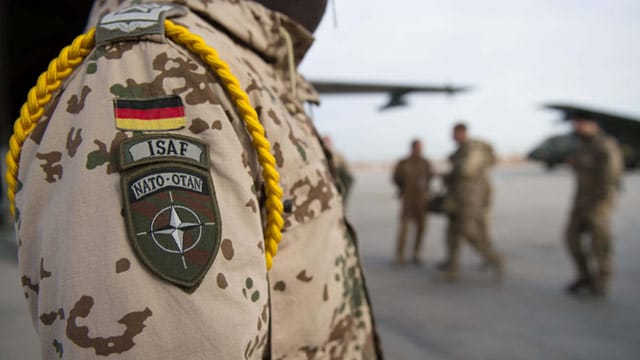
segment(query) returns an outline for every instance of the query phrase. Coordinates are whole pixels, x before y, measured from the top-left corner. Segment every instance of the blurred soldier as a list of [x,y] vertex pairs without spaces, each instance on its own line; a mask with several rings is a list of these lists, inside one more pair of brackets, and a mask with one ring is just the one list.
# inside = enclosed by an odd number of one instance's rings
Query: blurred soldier
[[502,270],[502,258],[494,249],[491,240],[489,218],[492,191],[488,173],[490,168],[495,164],[496,158],[492,146],[485,142],[468,138],[466,124],[459,123],[453,127],[453,138],[459,148],[449,157],[452,167],[450,173],[446,175],[447,194],[443,205],[449,216],[449,220],[447,232],[447,259],[439,265],[439,269],[445,271],[448,279],[453,280],[457,278],[459,270],[459,249],[461,241],[465,240],[481,254],[489,264],[493,266],[500,277]]
[[[46,79],[69,75],[52,96],[39,95],[23,112],[42,117],[24,141],[18,164],[15,211],[22,283],[40,340],[43,358],[85,359],[106,356],[134,359],[274,359],[326,358],[376,359],[380,354],[354,233],[344,216],[344,207],[312,121],[304,111],[304,103],[319,101],[313,88],[295,69],[313,40],[312,34],[324,10],[327,1],[220,1],[184,0],[168,1],[96,0],[89,23],[96,35],[81,38],[53,64]],[[282,224],[279,220],[278,182],[286,208]],[[301,16],[302,26],[284,13]],[[279,250],[276,235],[283,229]]]
[[[573,166],[576,176],[576,190],[573,207],[571,211],[566,233],[566,239],[569,252],[575,263],[578,278],[567,287],[567,291],[571,294],[578,294],[583,291],[590,291],[597,295],[605,295],[611,274],[612,268],[610,257],[611,247],[611,239],[609,225],[611,212],[613,207],[617,188],[619,184],[623,170],[623,162],[622,153],[616,141],[612,138],[602,133],[597,122],[587,113],[567,114],[580,140],[578,148],[569,159],[569,163]],[[591,239],[590,250],[586,250],[582,241],[582,235],[590,235]],[[595,260],[595,270],[590,267],[591,255]]]
[[427,203],[429,196],[429,186],[433,174],[430,162],[422,156],[422,145],[421,141],[416,139],[411,142],[411,151],[408,157],[399,161],[396,165],[393,174],[393,181],[397,188],[402,202],[401,208],[400,227],[397,242],[395,258],[394,264],[402,264],[404,261],[404,251],[406,239],[410,224],[414,224],[416,228],[412,261],[416,264],[421,263],[421,255],[422,239],[426,229],[427,221]]
[[339,181],[342,193],[343,202],[346,203],[354,182],[354,177],[344,156],[335,150],[332,140],[330,136],[324,136],[322,139],[325,146],[331,153],[331,162],[336,175],[336,180]]

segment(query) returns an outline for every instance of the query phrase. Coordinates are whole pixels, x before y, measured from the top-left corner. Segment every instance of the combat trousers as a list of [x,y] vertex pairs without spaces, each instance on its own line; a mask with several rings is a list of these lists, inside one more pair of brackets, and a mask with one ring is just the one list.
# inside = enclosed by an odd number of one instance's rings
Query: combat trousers
[[[608,284],[612,271],[610,256],[611,250],[611,239],[609,226],[611,210],[611,207],[609,203],[596,206],[592,209],[586,210],[575,207],[571,214],[567,228],[566,235],[566,243],[569,253],[575,264],[578,278],[580,280],[593,280],[595,285],[604,290]],[[585,250],[583,239],[584,235],[590,236],[591,243],[590,250]],[[596,269],[592,273],[590,264],[592,255],[595,260]]]
[[404,259],[404,251],[406,242],[406,238],[411,224],[415,224],[416,229],[413,253],[413,259],[419,262],[423,238],[427,225],[427,217],[425,213],[424,215],[415,217],[402,217],[398,237],[396,249],[396,256],[395,260],[401,263]]
[[461,241],[464,239],[482,256],[490,263],[497,266],[501,266],[501,256],[494,250],[489,232],[489,213],[485,211],[478,214],[450,214],[447,232],[447,264],[449,269],[453,271],[457,271],[459,267],[459,250]]

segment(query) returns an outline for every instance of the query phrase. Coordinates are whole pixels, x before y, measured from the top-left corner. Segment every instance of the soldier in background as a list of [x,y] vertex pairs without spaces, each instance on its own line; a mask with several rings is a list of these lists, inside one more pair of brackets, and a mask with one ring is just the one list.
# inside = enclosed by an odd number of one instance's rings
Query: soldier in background
[[[609,226],[610,218],[623,169],[622,152],[614,139],[602,133],[597,122],[587,113],[567,114],[580,140],[578,148],[569,159],[569,163],[574,169],[576,176],[576,192],[566,232],[566,244],[577,269],[577,279],[567,286],[567,291],[573,295],[588,291],[596,295],[605,295],[607,290],[612,270],[610,255],[611,251],[611,238]],[[585,250],[581,235],[591,235],[591,251]],[[591,255],[595,260],[595,269],[591,269],[590,262]]]
[[429,196],[429,186],[433,174],[431,165],[429,161],[422,156],[422,142],[416,139],[411,142],[411,151],[408,157],[399,161],[396,165],[394,170],[392,179],[398,190],[402,203],[401,207],[400,226],[397,242],[394,263],[399,265],[404,263],[404,251],[406,239],[410,224],[414,224],[416,228],[412,260],[416,265],[421,263],[421,255],[422,239],[426,229],[427,219],[427,203]]
[[337,180],[341,186],[343,202],[346,204],[354,182],[355,180],[352,172],[349,167],[348,163],[343,155],[335,150],[331,137],[326,134],[322,139],[325,147],[331,152],[331,161]]
[[486,142],[468,138],[466,125],[458,122],[453,129],[453,138],[459,148],[449,157],[452,167],[450,173],[445,176],[447,191],[443,206],[449,217],[447,233],[447,259],[439,264],[438,268],[446,273],[448,279],[455,280],[459,272],[459,253],[460,243],[465,240],[484,257],[488,264],[492,265],[500,277],[503,267],[502,257],[493,249],[489,222],[492,191],[488,173],[490,168],[497,162],[492,146]]

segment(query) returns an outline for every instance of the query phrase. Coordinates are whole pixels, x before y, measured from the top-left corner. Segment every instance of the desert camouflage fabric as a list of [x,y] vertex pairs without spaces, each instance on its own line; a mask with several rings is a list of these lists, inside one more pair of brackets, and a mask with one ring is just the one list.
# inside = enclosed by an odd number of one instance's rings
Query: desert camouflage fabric
[[[621,150],[616,141],[612,138],[603,134],[599,134],[588,138],[582,138],[578,148],[569,160],[576,174],[576,190],[573,206],[570,214],[566,232],[567,247],[575,263],[579,279],[591,279],[595,281],[595,285],[602,289],[606,287],[612,271],[612,267],[610,258],[611,250],[610,218],[614,205],[616,193],[623,173],[623,159]],[[591,251],[585,251],[581,239],[584,234],[591,235]],[[592,254],[595,261],[595,270],[590,263]]]
[[392,179],[397,188],[401,203],[400,226],[396,247],[395,261],[399,264],[403,262],[405,244],[410,224],[416,224],[415,238],[413,252],[413,257],[414,261],[420,261],[420,255],[423,236],[426,230],[427,222],[427,210],[430,184],[433,173],[430,162],[426,159],[420,156],[410,156],[399,161],[396,164],[393,172]]
[[341,193],[344,200],[346,202],[350,194],[354,184],[355,180],[353,173],[346,158],[342,154],[335,151],[336,150],[328,149],[332,151],[331,158],[332,163],[334,171],[341,187]]
[[402,202],[401,218],[406,219],[421,219],[426,214],[426,202],[428,199],[430,182],[433,175],[432,169],[429,161],[422,157],[413,157],[411,156],[401,160],[395,165],[392,177],[392,180],[396,186]]
[[452,169],[446,180],[448,191],[452,198],[454,212],[467,212],[474,213],[481,212],[490,206],[492,190],[488,174],[489,170],[496,162],[496,158],[493,149],[490,144],[483,141],[473,139],[469,139],[459,145],[456,151],[450,155],[449,159],[452,165]]
[[444,207],[448,211],[449,219],[447,230],[447,262],[452,272],[457,272],[458,266],[459,250],[462,240],[466,240],[473,248],[489,262],[497,266],[501,263],[501,257],[493,248],[490,230],[490,210],[492,191],[489,175],[489,169],[497,162],[492,146],[484,141],[467,138],[449,158],[453,167],[445,180],[447,188]]
[[576,191],[574,201],[575,206],[587,211],[604,202],[613,202],[619,185],[623,171],[622,152],[616,140],[609,136],[600,133],[600,134],[587,138],[581,138],[577,150],[569,157],[569,162],[573,167],[576,174]]
[[[376,359],[378,345],[353,231],[345,220],[343,205],[312,122],[302,109],[305,102],[318,103],[317,93],[297,73],[297,97],[293,97],[287,63],[287,48],[279,28],[283,28],[293,37],[295,58],[298,63],[312,42],[311,35],[283,15],[269,11],[257,3],[234,0],[185,0],[177,2],[188,7],[187,15],[171,19],[204,38],[230,66],[257,111],[276,158],[285,200],[290,200],[293,209],[286,214],[283,238],[271,271],[266,270],[263,240],[263,186],[256,154],[242,120],[219,81],[203,63],[183,47],[165,39],[153,37],[121,42],[115,41],[96,48],[62,86],[24,146],[20,161],[16,224],[23,288],[40,341],[42,356],[48,359],[86,359],[101,356],[118,359]],[[146,132],[116,130],[114,119],[113,98],[144,99],[178,95],[185,106],[186,128],[165,132],[209,143],[209,167],[221,224],[220,242],[216,257],[198,287],[188,291],[157,276],[142,263],[132,248],[125,224],[118,156],[118,144]],[[95,26],[100,16],[131,5],[133,1],[97,0],[88,26]]]

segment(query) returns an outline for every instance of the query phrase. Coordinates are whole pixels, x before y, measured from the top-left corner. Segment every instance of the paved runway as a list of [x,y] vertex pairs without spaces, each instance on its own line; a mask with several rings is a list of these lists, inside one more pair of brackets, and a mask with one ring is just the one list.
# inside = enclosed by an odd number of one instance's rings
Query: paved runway
[[[571,174],[565,170],[547,173],[535,165],[501,166],[493,172],[496,191],[493,221],[496,246],[507,258],[507,274],[503,283],[496,283],[490,274],[478,270],[480,259],[464,247],[461,280],[455,284],[444,283],[432,267],[443,255],[444,218],[431,216],[424,251],[426,264],[422,266],[391,267],[390,262],[395,239],[398,206],[386,171],[362,171],[357,174],[357,181],[349,207],[351,218],[359,233],[361,253],[363,257],[376,317],[388,359],[636,359],[640,358],[640,236],[640,173],[626,175],[625,190],[620,196],[613,226],[615,237],[615,276],[611,296],[606,299],[577,299],[566,296],[562,290],[574,273],[565,252],[561,237],[573,190]],[[0,236],[0,359],[38,359],[38,344],[27,312],[14,255],[13,236],[10,229],[4,228]]]
[[424,251],[427,263],[422,267],[393,268],[389,266],[396,233],[398,207],[386,172],[372,172],[360,174],[350,209],[351,217],[359,232],[363,256],[374,307],[387,356],[393,359],[640,359],[640,291],[637,284],[640,277],[640,218],[640,174],[627,175],[626,190],[621,194],[614,221],[616,274],[610,298],[603,300],[569,298],[562,289],[574,274],[564,250],[562,234],[573,191],[573,180],[568,170],[546,173],[535,165],[502,166],[493,173],[495,189],[493,225],[496,246],[506,256],[508,273],[502,284],[495,283],[491,275],[477,270],[481,260],[467,247],[463,251],[463,270],[461,279],[456,285],[443,282],[432,266],[444,256],[443,242],[446,222],[441,216],[431,216]]

